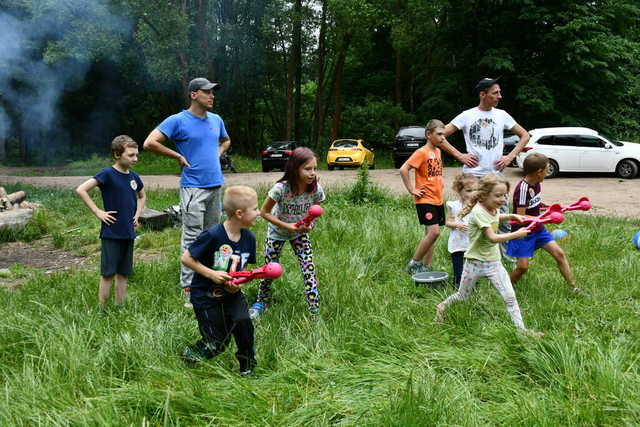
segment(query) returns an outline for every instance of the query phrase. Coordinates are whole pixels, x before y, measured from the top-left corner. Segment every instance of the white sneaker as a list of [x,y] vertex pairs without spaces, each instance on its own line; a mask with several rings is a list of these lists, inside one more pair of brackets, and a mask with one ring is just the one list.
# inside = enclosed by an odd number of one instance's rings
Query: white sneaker
[[183,292],[182,290],[184,301],[184,307],[187,308],[191,309],[194,307],[193,306],[190,300],[190,288],[183,288]]

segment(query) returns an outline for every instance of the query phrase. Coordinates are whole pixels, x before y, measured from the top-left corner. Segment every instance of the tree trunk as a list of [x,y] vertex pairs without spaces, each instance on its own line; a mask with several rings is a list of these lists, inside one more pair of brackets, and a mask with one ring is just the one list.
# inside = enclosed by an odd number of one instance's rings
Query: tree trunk
[[293,25],[292,30],[291,59],[288,65],[287,87],[286,92],[287,110],[286,140],[291,140],[294,134],[296,139],[299,135],[300,86],[301,72],[301,0],[295,0],[292,16],[292,21]]
[[[395,51],[395,103],[400,106],[402,106],[402,65],[400,52],[396,48]],[[400,124],[396,118],[393,124],[396,129],[398,128]]]
[[293,48],[294,49],[295,77],[295,91],[294,114],[295,127],[294,138],[296,141],[300,141],[301,133],[301,87],[302,69],[301,52],[302,48],[301,43],[302,9],[302,0],[296,0],[294,8]]
[[324,101],[325,65],[326,49],[325,45],[326,33],[326,26],[327,2],[323,0],[322,3],[322,12],[319,35],[317,57],[318,55],[318,71],[316,85],[316,90],[312,129],[311,146],[317,150],[319,147],[319,138],[324,126]]
[[331,131],[331,139],[333,140],[337,139],[341,121],[341,83],[345,60],[352,36],[352,32],[349,31],[344,34],[339,48],[337,61],[334,72],[334,96],[335,106]]
[[[181,77],[182,93],[186,94],[188,88],[189,76],[189,63],[188,58],[184,50],[179,50],[176,55],[177,55],[177,60],[180,67],[181,73]],[[181,11],[183,15],[187,15],[188,0],[182,0],[181,5]],[[184,46],[183,49],[188,49],[188,46]]]
[[397,50],[395,50],[395,103],[400,106],[402,103],[402,64],[400,52]]

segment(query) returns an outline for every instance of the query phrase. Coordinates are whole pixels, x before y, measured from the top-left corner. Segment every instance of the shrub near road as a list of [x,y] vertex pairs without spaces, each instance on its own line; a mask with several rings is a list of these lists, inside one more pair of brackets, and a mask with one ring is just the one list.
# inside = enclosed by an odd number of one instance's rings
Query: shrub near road
[[[584,215],[568,215],[563,227],[573,238],[562,243],[573,266],[579,285],[592,296],[580,299],[569,294],[550,257],[543,254],[533,259],[531,272],[515,288],[528,325],[546,333],[542,340],[521,338],[513,330],[496,292],[478,291],[476,304],[460,304],[450,310],[445,325],[432,324],[435,304],[449,291],[417,288],[402,271],[402,262],[412,254],[409,244],[420,237],[410,200],[363,189],[329,193],[324,213],[313,232],[323,304],[321,324],[308,322],[294,257],[283,257],[285,275],[273,286],[277,301],[256,325],[259,364],[255,378],[238,378],[232,349],[215,360],[188,369],[177,356],[180,348],[197,337],[191,313],[182,307],[177,290],[179,231],[145,232],[140,244],[166,256],[157,262],[137,262],[125,309],[101,315],[96,308],[94,271],[75,271],[50,275],[32,271],[27,284],[0,297],[0,372],[5,391],[0,396],[0,425],[64,424],[87,425],[157,424],[170,425],[434,425],[616,425],[640,423],[639,325],[638,253],[630,243],[637,226],[631,222]],[[31,197],[46,204],[47,233],[52,234],[60,246],[79,251],[96,235],[97,226],[70,191],[29,189]],[[149,192],[149,202],[155,209],[176,201],[175,192]],[[447,270],[450,265],[443,238],[434,258],[437,269]],[[265,222],[255,228],[258,241],[264,238]],[[245,287],[251,301],[255,294],[255,283]],[[80,231],[64,234],[64,230],[81,226]]]

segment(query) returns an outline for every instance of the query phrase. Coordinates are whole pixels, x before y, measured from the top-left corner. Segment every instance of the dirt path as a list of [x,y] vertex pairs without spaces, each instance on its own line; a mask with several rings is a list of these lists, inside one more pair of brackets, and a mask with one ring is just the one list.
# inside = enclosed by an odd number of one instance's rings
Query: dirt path
[[[640,202],[638,198],[640,191],[640,179],[624,180],[608,175],[583,174],[564,176],[546,181],[543,185],[544,203],[570,203],[583,196],[589,197],[593,205],[592,214],[633,218],[640,218]],[[28,177],[7,175],[11,171],[0,169],[0,185],[13,184],[22,182],[35,186],[73,188],[89,178],[77,176],[60,176],[54,177],[38,176]],[[282,172],[272,172],[268,173],[239,173],[226,175],[226,183],[230,185],[239,184],[254,186],[269,186],[282,176]],[[397,194],[406,194],[397,169],[370,170],[371,181]],[[319,171],[321,183],[327,188],[351,185],[357,178],[357,170],[345,170],[343,171]],[[147,189],[177,189],[179,185],[177,175],[146,175],[141,177]],[[449,193],[452,179],[457,174],[461,172],[461,168],[444,168],[445,187]],[[517,168],[508,168],[505,174],[513,186],[522,177],[521,170]]]

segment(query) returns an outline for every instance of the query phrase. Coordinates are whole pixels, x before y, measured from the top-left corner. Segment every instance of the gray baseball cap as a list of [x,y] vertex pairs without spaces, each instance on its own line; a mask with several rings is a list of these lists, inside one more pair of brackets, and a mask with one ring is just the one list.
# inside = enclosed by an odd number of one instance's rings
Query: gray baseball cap
[[209,89],[217,90],[222,86],[218,83],[211,83],[208,79],[200,77],[201,78],[195,78],[189,82],[188,88],[188,92],[192,92],[200,90],[211,90]]
[[481,91],[485,91],[493,85],[500,82],[502,79],[502,77],[498,77],[496,78],[484,78],[479,81],[476,85],[474,89],[474,93],[478,95]]

